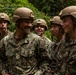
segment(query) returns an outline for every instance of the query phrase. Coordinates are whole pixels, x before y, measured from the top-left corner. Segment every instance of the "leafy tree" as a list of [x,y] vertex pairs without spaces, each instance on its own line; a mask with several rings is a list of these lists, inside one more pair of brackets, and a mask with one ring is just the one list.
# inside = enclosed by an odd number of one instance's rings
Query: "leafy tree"
[[64,7],[72,5],[76,5],[76,0],[27,0],[30,2],[41,11],[45,13],[46,15],[53,16],[60,14],[59,13]]

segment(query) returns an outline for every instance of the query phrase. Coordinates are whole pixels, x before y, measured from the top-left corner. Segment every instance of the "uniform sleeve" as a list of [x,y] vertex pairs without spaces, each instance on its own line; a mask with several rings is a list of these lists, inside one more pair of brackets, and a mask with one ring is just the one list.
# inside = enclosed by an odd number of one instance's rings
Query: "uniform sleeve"
[[38,65],[39,68],[38,73],[41,73],[37,75],[45,75],[45,73],[49,70],[50,70],[49,64],[50,65],[49,63],[50,59],[49,60],[48,51],[45,43],[42,39],[39,43],[38,56],[39,56]]
[[7,59],[5,55],[5,47],[4,40],[3,38],[0,42],[0,71],[1,75],[4,74],[5,74],[6,70],[6,60],[7,62],[6,58]]
[[[73,46],[68,47],[66,51],[68,51],[67,57],[66,57],[62,60],[66,60],[64,61],[63,62],[63,63],[61,67],[61,71],[62,69],[66,74],[67,75],[76,75],[76,49],[75,45],[71,45]],[[70,47],[71,47],[71,48],[70,49]]]
[[68,62],[68,69],[71,75],[76,75],[76,53],[74,52],[71,57],[69,61]]

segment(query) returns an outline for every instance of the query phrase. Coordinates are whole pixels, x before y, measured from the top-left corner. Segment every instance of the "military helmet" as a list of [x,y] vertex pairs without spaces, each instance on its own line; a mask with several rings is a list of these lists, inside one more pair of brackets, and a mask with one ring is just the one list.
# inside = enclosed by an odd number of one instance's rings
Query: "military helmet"
[[0,13],[0,20],[6,20],[9,24],[10,22],[9,16],[5,13]]
[[33,30],[35,26],[40,25],[44,26],[46,31],[48,29],[46,21],[43,19],[36,19],[33,23]]
[[67,7],[62,10],[61,11],[59,14],[61,19],[66,16],[74,16],[72,17],[76,18],[76,6],[69,6]]
[[12,18],[14,22],[16,22],[20,19],[29,19],[33,20],[34,16],[34,14],[32,10],[28,8],[24,7],[19,7],[21,8],[17,8],[13,14],[13,18]]
[[62,23],[61,25],[62,21],[59,16],[54,16],[51,20],[50,18],[50,22],[51,26],[50,27],[54,24],[58,26],[59,26],[59,33],[63,33],[64,35],[64,29],[62,27]]
[[50,23],[53,24],[61,25],[61,21],[62,22],[59,16],[54,16],[51,20],[50,18]]

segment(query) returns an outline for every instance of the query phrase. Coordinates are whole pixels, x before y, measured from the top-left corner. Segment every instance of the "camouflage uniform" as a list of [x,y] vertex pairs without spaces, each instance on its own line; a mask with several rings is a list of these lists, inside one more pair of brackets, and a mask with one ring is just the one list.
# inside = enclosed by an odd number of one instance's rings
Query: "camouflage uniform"
[[[8,30],[4,36],[0,36],[0,42],[5,36],[10,35],[13,33]],[[2,69],[2,64],[0,60],[1,65],[0,63],[0,69]],[[1,60],[3,58],[1,57],[0,57]]]
[[[52,42],[52,43],[48,48],[48,52],[50,59],[50,73],[51,71],[50,75],[57,75],[59,73],[57,72],[59,68],[58,65],[58,60],[56,54],[57,56],[58,49],[57,48],[60,43],[62,38],[63,38],[64,34],[64,31],[61,25],[61,21],[62,22],[59,16],[54,16],[51,20],[50,18],[50,22],[51,28],[50,26],[51,29],[49,30],[53,31],[51,32],[52,36],[53,36],[57,39],[53,39],[56,41]],[[58,30],[55,30],[57,28],[53,26],[57,26]],[[57,31],[57,33],[53,34],[54,31],[55,33]],[[61,37],[61,38],[60,39],[60,37]]]
[[45,36],[40,37],[42,38],[42,41],[43,39],[46,44],[46,48],[47,47],[52,44],[52,41],[48,38]]
[[[45,66],[41,66],[41,67],[39,66],[43,64],[41,63],[45,60],[47,60],[47,56],[46,54],[47,50],[46,52],[45,48],[46,50],[44,42],[42,41],[40,37],[32,33],[28,34],[28,36],[21,40],[20,41],[19,43],[16,42],[14,38],[14,34],[10,35],[12,36],[7,36],[1,41],[2,43],[1,42],[2,46],[0,47],[0,51],[1,50],[4,52],[0,54],[4,54],[5,51],[5,57],[2,59],[6,60],[6,63],[4,63],[5,66],[4,67],[7,71],[9,73],[12,75],[35,75],[33,74],[38,75],[34,73],[38,72],[36,71],[41,72],[37,70],[39,69],[39,68],[43,70],[44,72],[45,68],[44,70],[41,68]],[[40,75],[42,74],[37,74]]]
[[55,55],[55,61],[56,63],[58,68],[57,69],[57,73],[58,71],[59,75],[72,75],[76,74],[76,66],[75,68],[76,64],[76,51],[75,53],[76,45],[76,41],[72,42],[69,42],[69,43],[64,40],[66,39],[62,40],[56,50],[58,50],[58,51]]
[[[2,21],[7,21],[7,25],[10,24],[10,20],[8,15],[5,13],[0,13],[0,25],[3,25],[3,28],[1,27],[0,26],[0,31],[2,32],[2,29],[4,28],[4,24],[2,24]],[[0,42],[5,36],[10,35],[13,33],[8,30],[4,33],[1,33],[0,33]],[[1,54],[0,61],[0,75],[2,70],[2,65],[3,65],[1,60],[3,59],[4,54],[2,54],[1,55],[2,51],[1,49],[0,53],[1,51],[0,56]]]
[[52,42],[52,44],[48,46],[48,55],[50,59],[49,62],[50,66],[49,64],[50,68],[50,74],[48,75],[54,75],[58,74],[57,70],[58,68],[58,64],[59,62],[56,55],[57,55],[58,49],[57,49],[59,44],[61,43],[59,41],[57,44],[56,40],[55,42]]
[[6,36],[11,34],[13,33],[8,30],[4,36],[1,36],[0,34],[0,40]]
[[[33,29],[35,34],[39,35],[42,39],[43,40],[45,41],[46,45],[47,48],[52,42],[51,40],[44,35],[45,31],[48,30],[47,22],[43,19],[37,19],[35,20],[34,20],[32,29]],[[44,30],[42,34],[40,35],[38,34],[38,30],[36,33],[35,28],[35,27],[40,28],[38,27],[36,26],[40,26],[42,28],[41,26],[45,27],[44,28]],[[38,29],[40,30],[42,29]]]

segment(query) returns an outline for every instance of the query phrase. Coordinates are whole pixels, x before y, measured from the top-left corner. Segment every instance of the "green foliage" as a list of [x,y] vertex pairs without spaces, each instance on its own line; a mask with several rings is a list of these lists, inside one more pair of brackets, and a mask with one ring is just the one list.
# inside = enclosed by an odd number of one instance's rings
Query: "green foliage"
[[36,7],[40,10],[38,11],[41,11],[45,13],[46,15],[53,16],[60,14],[59,13],[64,7],[72,5],[76,5],[76,0],[41,0],[43,1],[39,0],[27,0],[30,2]]
[[48,37],[51,41],[52,39],[51,38],[51,34],[50,30],[47,30],[45,33],[46,37]]

